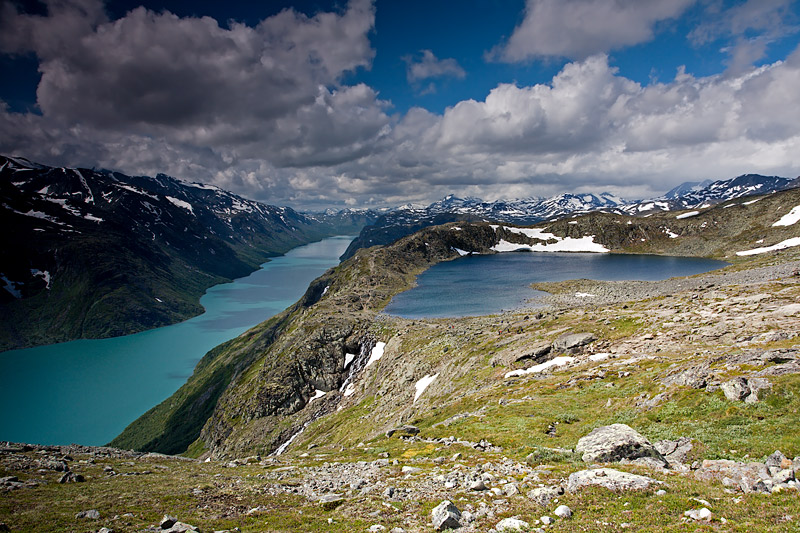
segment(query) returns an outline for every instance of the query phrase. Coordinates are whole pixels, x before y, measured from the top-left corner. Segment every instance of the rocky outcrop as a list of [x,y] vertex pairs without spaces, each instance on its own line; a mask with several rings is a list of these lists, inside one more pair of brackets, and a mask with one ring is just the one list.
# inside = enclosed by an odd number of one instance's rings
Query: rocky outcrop
[[585,487],[592,486],[600,486],[616,492],[634,490],[645,490],[658,481],[648,477],[629,473],[609,468],[581,470],[570,475],[567,482],[567,492],[575,492]]
[[581,453],[584,462],[618,462],[624,460],[634,461],[641,460],[648,464],[654,464],[666,467],[668,463],[653,445],[643,436],[625,424],[614,424],[597,428],[587,435],[579,440],[575,449],[577,453]]

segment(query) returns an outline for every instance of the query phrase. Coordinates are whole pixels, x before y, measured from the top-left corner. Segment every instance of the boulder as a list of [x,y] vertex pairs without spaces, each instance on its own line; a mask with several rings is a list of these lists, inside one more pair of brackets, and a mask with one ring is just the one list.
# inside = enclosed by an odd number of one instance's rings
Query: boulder
[[555,509],[554,514],[560,518],[564,519],[565,518],[570,518],[572,515],[572,511],[568,506],[564,505],[560,505]]
[[431,519],[434,527],[437,531],[441,531],[445,529],[456,529],[461,527],[460,521],[461,517],[461,513],[455,505],[450,500],[446,500],[441,502],[438,506],[434,508],[431,514]]
[[591,333],[565,333],[560,336],[553,342],[552,349],[557,352],[563,352],[574,351],[594,341],[597,338]]
[[680,437],[679,439],[673,440],[666,440],[658,441],[653,444],[656,450],[671,464],[675,463],[680,464],[684,464],[689,462],[689,455],[693,448],[692,439],[685,437]]
[[91,519],[96,520],[100,518],[100,514],[98,510],[93,509],[91,510],[81,511],[75,515],[75,518],[80,519]]
[[391,429],[386,432],[386,437],[390,438],[395,435],[402,436],[412,436],[416,435],[420,432],[419,428],[412,425],[404,425],[399,427]]
[[574,451],[582,454],[583,462],[617,462],[623,460],[635,460],[641,458],[648,458],[654,460],[657,465],[667,467],[668,463],[653,445],[643,436],[625,424],[614,424],[597,428],[579,440]]
[[541,487],[535,488],[528,492],[527,497],[539,505],[545,507],[553,500],[559,496],[564,494],[564,489],[560,486],[553,486],[549,487]]
[[721,388],[726,398],[730,401],[744,401],[747,403],[755,403],[759,401],[759,395],[761,391],[772,389],[771,383],[767,379],[759,377],[753,377],[748,379],[743,377],[737,377],[721,384]]
[[744,463],[728,460],[705,460],[699,469],[695,471],[695,478],[702,481],[718,481],[727,487],[734,488],[746,493],[755,492],[770,492],[773,482],[767,466],[761,463]]
[[743,401],[750,392],[746,379],[741,377],[737,377],[721,384],[720,388],[723,392],[726,398],[730,401]]
[[712,514],[708,508],[704,507],[700,509],[695,509],[689,510],[684,512],[684,515],[691,519],[696,520],[710,521]]
[[592,469],[576,472],[570,475],[567,484],[567,491],[574,492],[588,486],[600,486],[616,492],[620,491],[639,490],[647,489],[650,485],[659,482],[649,477],[638,475],[607,468]]
[[495,527],[495,529],[498,533],[509,532],[524,531],[528,531],[529,527],[530,527],[528,523],[522,520],[514,518],[505,518],[498,523]]
[[171,528],[174,524],[178,522],[177,518],[173,516],[168,515],[164,515],[161,520],[160,525],[161,529],[167,529]]

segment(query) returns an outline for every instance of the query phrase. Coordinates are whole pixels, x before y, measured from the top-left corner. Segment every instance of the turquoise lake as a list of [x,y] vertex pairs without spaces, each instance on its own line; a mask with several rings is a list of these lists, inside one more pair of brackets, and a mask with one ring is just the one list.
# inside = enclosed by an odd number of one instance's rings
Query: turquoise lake
[[417,277],[417,286],[394,297],[384,311],[388,314],[409,318],[423,318],[477,316],[518,308],[527,305],[536,306],[536,297],[545,294],[528,287],[533,282],[562,281],[571,279],[618,280],[660,280],[672,277],[693,275],[721,268],[728,264],[724,262],[699,258],[593,253],[508,252],[499,254],[466,256],[452,261],[437,264]]
[[232,338],[290,306],[302,296],[311,281],[339,262],[338,258],[345,250],[353,237],[335,237],[295,249],[266,263],[250,276],[210,288],[201,300],[206,313],[181,323],[128,336],[97,340],[84,340],[0,353],[0,440],[44,444],[67,444],[102,445],[109,442],[136,418],[168,397],[184,383],[201,357],[212,348]]

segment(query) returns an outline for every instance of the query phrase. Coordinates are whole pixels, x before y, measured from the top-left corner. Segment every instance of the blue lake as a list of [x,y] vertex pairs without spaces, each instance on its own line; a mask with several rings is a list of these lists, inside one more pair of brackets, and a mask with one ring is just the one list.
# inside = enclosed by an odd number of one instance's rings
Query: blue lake
[[268,262],[250,276],[210,288],[201,300],[206,313],[181,323],[128,336],[97,340],[84,340],[0,353],[0,440],[45,444],[68,444],[101,445],[110,441],[136,418],[168,397],[184,383],[201,357],[212,348],[232,338],[290,306],[302,296],[311,281],[339,262],[338,258],[350,243],[352,237],[335,237],[297,248]]
[[658,280],[701,273],[725,267],[728,263],[708,259],[664,256],[585,253],[510,252],[491,255],[473,255],[437,264],[417,277],[417,286],[394,297],[384,311],[388,314],[409,318],[476,316],[496,313],[528,305],[536,306],[535,298],[544,294],[529,287],[533,282],[560,281],[573,279],[616,280]]

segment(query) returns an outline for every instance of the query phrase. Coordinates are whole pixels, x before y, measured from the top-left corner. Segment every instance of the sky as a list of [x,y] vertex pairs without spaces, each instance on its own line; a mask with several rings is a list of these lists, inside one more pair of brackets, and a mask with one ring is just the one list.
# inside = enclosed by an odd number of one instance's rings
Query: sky
[[376,207],[431,202],[450,194],[494,200],[606,191],[628,199],[652,198],[683,182],[724,179],[750,172],[796,178],[800,173],[800,2],[785,0],[352,0],[269,0],[261,2],[194,0],[0,0],[0,154],[21,156],[49,165],[105,168],[138,175],[166,174],[185,180],[214,184],[252,199],[309,210],[337,207]]

